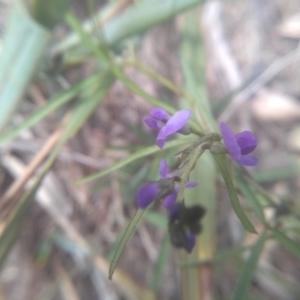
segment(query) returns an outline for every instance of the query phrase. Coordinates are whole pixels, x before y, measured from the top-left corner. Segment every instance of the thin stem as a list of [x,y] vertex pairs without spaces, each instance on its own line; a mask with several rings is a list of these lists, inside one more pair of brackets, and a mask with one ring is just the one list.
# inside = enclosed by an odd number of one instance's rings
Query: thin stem
[[193,152],[191,157],[186,165],[185,170],[181,178],[181,181],[179,190],[177,195],[176,202],[179,201],[183,201],[183,195],[185,188],[186,183],[188,180],[189,176],[195,165],[198,159],[203,153],[206,149],[210,148],[211,144],[216,141],[218,141],[222,138],[219,134],[215,133],[210,133],[201,138],[195,145],[194,152]]

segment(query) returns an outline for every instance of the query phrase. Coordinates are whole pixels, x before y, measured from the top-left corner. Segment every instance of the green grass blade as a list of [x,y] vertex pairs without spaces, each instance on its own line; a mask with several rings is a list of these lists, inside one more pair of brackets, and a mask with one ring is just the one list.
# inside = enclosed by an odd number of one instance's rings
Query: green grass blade
[[156,291],[159,287],[159,285],[163,282],[162,278],[163,274],[163,269],[170,255],[170,251],[171,249],[170,244],[169,237],[170,236],[166,235],[163,240],[160,248],[158,257],[155,264],[153,273],[151,279],[151,290]]
[[49,40],[50,36],[49,32],[33,21],[27,12],[19,6],[14,6],[12,14],[4,39],[3,48],[1,52],[0,59],[0,132],[2,132],[4,128],[11,118],[11,116],[21,100],[32,77],[35,70],[40,62],[40,58]]
[[239,276],[239,277],[232,300],[238,300],[245,299],[245,295],[247,294],[247,291],[252,279],[254,273],[256,269],[258,260],[266,239],[266,233],[263,233],[258,240],[256,244],[252,248],[250,256],[247,261],[244,265]]
[[297,243],[291,239],[285,234],[281,231],[275,229],[274,231],[273,229],[273,233],[276,239],[287,249],[292,253],[299,259],[300,259],[300,244],[298,243]]
[[176,140],[168,142],[166,144],[163,150],[159,149],[156,145],[145,148],[138,151],[128,157],[117,162],[110,167],[104,170],[91,175],[82,179],[77,182],[79,184],[86,183],[102,177],[110,173],[119,169],[136,160],[158,152],[164,151],[172,148],[181,146],[189,142],[191,142],[186,140],[188,139],[179,139],[181,140]]
[[142,210],[138,209],[133,217],[130,221],[118,245],[109,269],[109,277],[107,277],[111,280],[115,269],[117,266],[118,262],[125,247],[128,241],[131,237],[140,221],[141,221],[142,217],[146,211],[147,210]]
[[253,233],[257,233],[254,227],[251,222],[245,214],[241,208],[235,189],[227,169],[225,160],[224,159],[221,155],[214,155],[214,157],[219,167],[225,182],[229,195],[230,196],[233,208],[236,214],[244,226],[249,232]]
[[38,22],[44,26],[49,29],[53,29],[54,26],[62,20],[64,15],[68,9],[70,4],[70,0],[34,0],[31,5],[31,9],[33,18]]
[[[168,20],[180,13],[201,3],[203,1],[195,0],[190,0],[162,1],[157,0],[149,2],[141,1],[124,12],[102,28],[102,33],[100,38],[100,42],[103,42],[102,37],[105,37],[105,43],[109,46],[115,45],[123,39],[144,31],[150,28]],[[68,39],[58,45],[52,50],[56,54],[67,49],[67,47],[72,47],[76,45],[80,42],[80,38],[73,38],[72,44]]]
[[250,188],[245,180],[240,176],[238,176],[237,179],[237,185],[244,196],[248,201],[250,205],[254,211],[261,221],[265,222],[265,218],[264,214],[263,209],[257,198],[254,191]]

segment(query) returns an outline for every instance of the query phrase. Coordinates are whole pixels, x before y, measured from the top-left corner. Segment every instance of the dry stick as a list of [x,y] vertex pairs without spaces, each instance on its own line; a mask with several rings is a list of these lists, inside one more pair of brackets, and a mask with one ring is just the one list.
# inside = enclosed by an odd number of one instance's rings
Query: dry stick
[[58,141],[60,136],[63,129],[63,126],[69,118],[70,114],[67,114],[62,121],[59,127],[48,139],[40,151],[34,158],[29,165],[22,175],[14,182],[2,197],[0,202],[2,207],[7,204],[19,193],[26,183],[30,178],[46,157]]

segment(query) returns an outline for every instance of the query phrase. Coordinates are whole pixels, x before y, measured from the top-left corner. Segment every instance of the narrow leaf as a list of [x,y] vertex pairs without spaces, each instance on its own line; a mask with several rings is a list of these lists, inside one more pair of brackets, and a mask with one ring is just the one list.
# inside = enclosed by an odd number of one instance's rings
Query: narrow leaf
[[264,245],[264,243],[266,239],[266,233],[263,233],[260,237],[257,242],[253,247],[249,258],[242,268],[235,290],[232,300],[238,300],[245,299],[245,296],[247,292],[248,287],[251,282],[254,273],[256,269],[257,264],[259,257]]
[[169,237],[170,236],[166,235],[163,240],[160,248],[158,257],[155,264],[154,269],[151,280],[151,290],[156,291],[159,287],[159,285],[163,282],[162,278],[163,274],[163,269],[169,257],[170,251],[171,249],[170,244]]
[[125,231],[123,236],[120,241],[118,245],[109,269],[109,277],[107,277],[111,280],[115,269],[126,245],[129,240],[134,232],[136,228],[136,227],[140,221],[146,210],[142,210],[138,209],[135,214],[133,218],[130,221]]
[[34,0],[32,4],[32,14],[36,21],[38,22],[44,26],[49,29],[53,29],[53,27],[59,23],[63,18],[64,14],[66,13],[68,9],[70,4],[70,0],[54,0],[50,1],[46,0]]
[[[105,43],[110,46],[120,42],[123,39],[139,33],[168,20],[180,13],[194,6],[201,4],[201,0],[161,1],[155,1],[140,1],[114,19],[106,25],[102,27],[102,33],[100,37],[100,42],[104,42],[102,37],[105,37]],[[80,41],[80,37],[72,35],[68,38],[56,46],[53,52],[55,54],[65,51],[68,48],[76,46]]]
[[276,239],[287,249],[296,256],[300,259],[300,244],[298,243],[297,243],[288,237],[287,235],[280,231],[275,229],[274,231],[273,229],[273,234],[274,234]]
[[4,37],[3,46],[0,56],[0,131],[2,132],[7,123],[11,120],[11,117],[20,102],[35,71],[40,62],[40,58],[50,38],[49,32],[37,24],[27,13],[25,8],[22,9],[22,5],[13,5],[12,15],[10,20]]
[[244,226],[248,231],[253,233],[257,233],[254,227],[250,221],[241,208],[235,189],[227,169],[226,164],[223,157],[220,155],[214,155],[214,157],[221,171],[223,177],[230,197],[232,202],[233,208],[236,214]]
[[261,205],[258,200],[256,195],[250,187],[249,187],[247,182],[240,176],[237,179],[238,186],[244,196],[249,202],[250,205],[255,212],[259,219],[264,222],[265,220],[264,213]]

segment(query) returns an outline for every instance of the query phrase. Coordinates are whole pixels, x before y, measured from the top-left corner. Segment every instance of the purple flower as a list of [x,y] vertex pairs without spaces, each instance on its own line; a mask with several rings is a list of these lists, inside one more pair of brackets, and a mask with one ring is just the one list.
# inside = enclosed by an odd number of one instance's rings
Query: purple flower
[[[140,209],[144,209],[151,203],[154,201],[163,199],[162,203],[165,208],[169,207],[176,201],[177,195],[180,185],[181,184],[175,183],[175,179],[173,175],[170,171],[169,167],[165,159],[160,160],[159,170],[158,171],[161,178],[159,181],[151,182],[147,183],[141,187],[139,189],[136,196],[136,202]],[[188,181],[186,184],[186,188],[190,188],[196,186],[197,184],[196,182]]]
[[249,166],[254,166],[258,163],[258,159],[255,157],[248,154],[253,152],[257,146],[258,142],[256,138],[252,132],[248,131],[244,131],[235,135],[234,135],[224,122],[220,124],[220,129],[222,133],[224,143],[229,153],[233,159],[242,165]]
[[191,111],[187,109],[181,110],[176,112],[173,116],[169,116],[169,115],[163,108],[154,107],[149,113],[151,117],[144,118],[144,121],[147,126],[156,131],[158,131],[158,135],[156,139],[156,143],[159,148],[163,148],[165,141],[168,136],[177,132],[182,131],[181,133],[186,133],[190,131],[184,130],[189,119],[191,115]]

